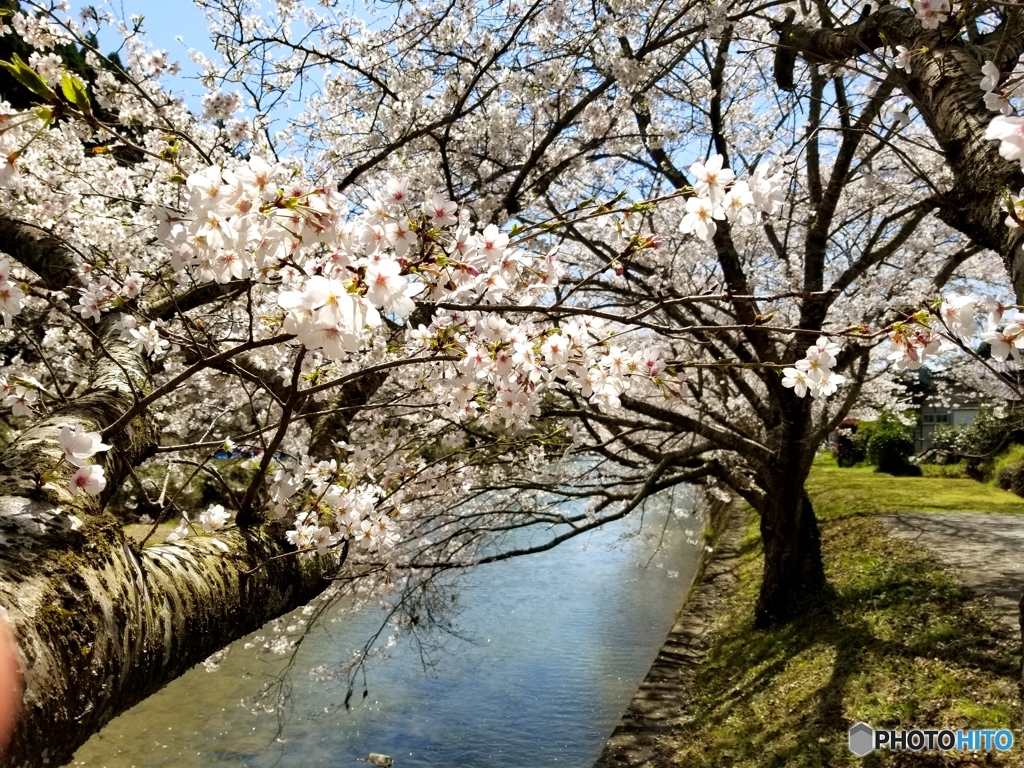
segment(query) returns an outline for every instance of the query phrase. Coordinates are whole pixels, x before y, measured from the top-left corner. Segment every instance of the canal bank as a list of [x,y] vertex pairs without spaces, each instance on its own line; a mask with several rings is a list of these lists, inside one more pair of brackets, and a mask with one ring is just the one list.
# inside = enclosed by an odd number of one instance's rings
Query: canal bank
[[[839,469],[828,457],[817,459],[806,487],[819,521],[825,570],[832,591],[815,608],[786,625],[755,630],[752,619],[764,564],[756,516],[742,519],[735,554],[720,560],[733,584],[719,593],[710,612],[701,613],[710,629],[692,628],[699,640],[691,642],[674,677],[663,676],[661,690],[645,682],[652,714],[645,714],[638,696],[598,762],[599,768],[646,767],[729,768],[852,768],[870,763],[871,768],[1021,766],[1020,634],[1003,619],[990,593],[966,586],[970,581],[949,555],[965,548],[962,536],[951,535],[928,550],[926,540],[893,535],[892,515],[960,512],[982,517],[1024,516],[1024,502],[1010,494],[970,480],[932,477],[899,478],[859,468]],[[882,751],[862,760],[847,749],[847,730],[858,721],[883,729],[1011,729],[1018,744],[1008,752],[911,753]],[[703,585],[726,580],[715,569],[712,559],[690,605],[696,607]],[[730,555],[728,543],[722,542],[718,554]]]
[[718,503],[711,509],[706,529],[710,533],[711,551],[705,551],[682,608],[649,672],[604,748],[594,768],[620,768],[652,765],[666,757],[666,738],[689,719],[687,697],[697,670],[706,657],[710,641],[708,633],[724,600],[736,587],[737,576],[735,570],[739,548],[745,529],[745,513],[733,504]]

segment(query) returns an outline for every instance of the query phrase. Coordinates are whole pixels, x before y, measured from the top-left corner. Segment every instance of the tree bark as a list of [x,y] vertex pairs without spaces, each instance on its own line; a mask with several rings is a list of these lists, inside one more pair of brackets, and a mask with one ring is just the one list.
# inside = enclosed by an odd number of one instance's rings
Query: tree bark
[[805,485],[821,435],[812,426],[809,402],[788,394],[780,404],[781,419],[775,431],[778,438],[774,443],[779,446],[776,460],[761,481],[766,493],[760,513],[760,526],[764,555],[763,579],[755,611],[755,624],[761,627],[787,621],[816,605],[827,587],[823,564],[819,531],[812,504],[805,490]]
[[112,718],[151,695],[220,648],[321,594],[340,564],[340,555],[302,562],[264,532],[239,530],[140,551],[125,538],[117,521],[92,518],[74,532],[63,515],[47,502],[9,498],[0,500],[0,521],[9,544],[0,560],[0,603],[17,639],[26,691],[12,742],[0,763],[4,766],[65,765],[81,745]]
[[827,586],[823,565],[819,531],[811,502],[803,487],[803,479],[793,479],[781,482],[768,496],[761,515],[760,524],[764,553],[764,566],[762,583],[755,610],[755,625],[761,627],[786,621],[816,606]]

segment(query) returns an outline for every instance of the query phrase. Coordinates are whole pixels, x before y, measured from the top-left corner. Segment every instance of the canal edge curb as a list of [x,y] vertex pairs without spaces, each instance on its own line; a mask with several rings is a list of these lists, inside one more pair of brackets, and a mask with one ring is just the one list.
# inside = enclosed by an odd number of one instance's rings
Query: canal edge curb
[[690,719],[687,710],[689,686],[708,649],[707,635],[722,600],[732,592],[737,582],[735,567],[745,527],[746,516],[738,504],[729,501],[712,503],[705,531],[711,531],[712,551],[703,553],[683,605],[659,653],[619,723],[609,738],[594,768],[656,767],[660,739]]

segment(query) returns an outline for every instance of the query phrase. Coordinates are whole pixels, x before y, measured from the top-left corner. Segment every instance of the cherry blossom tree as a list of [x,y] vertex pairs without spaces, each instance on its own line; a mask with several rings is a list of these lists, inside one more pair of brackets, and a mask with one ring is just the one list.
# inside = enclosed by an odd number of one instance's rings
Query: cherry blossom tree
[[[296,607],[346,588],[363,597],[389,590],[408,608],[440,572],[549,547],[640,508],[651,493],[684,483],[738,494],[759,512],[767,560],[757,619],[784,620],[825,588],[816,521],[803,486],[816,448],[880,370],[882,331],[951,285],[1000,281],[999,258],[1019,274],[1014,190],[1021,187],[1019,119],[1011,115],[1020,19],[1016,7],[880,9],[861,18],[854,9],[807,7],[779,19],[759,4],[608,5],[427,3],[387,6],[392,25],[369,25],[326,4],[280,2],[265,16],[243,0],[205,1],[220,59],[206,61],[204,115],[193,114],[160,83],[173,64],[148,46],[137,24],[122,25],[124,67],[99,54],[89,33],[105,19],[26,3],[3,24],[34,52],[4,64],[36,106],[4,109],[0,129],[0,301],[7,447],[0,456],[0,602],[18,640],[26,692],[8,764],[62,762],[101,725],[238,637]],[[897,358],[919,365],[939,327],[968,340],[975,302],[949,297],[939,320],[894,326]],[[141,508],[179,524],[163,546],[137,546],[122,530]],[[75,74],[53,50],[79,50],[90,75]],[[527,550],[514,544],[514,533],[537,527],[546,535]],[[211,499],[193,492],[208,477]]]
[[[662,205],[656,213],[632,210],[604,229],[590,219],[560,235],[570,274],[595,275],[567,301],[603,307],[609,316],[640,319],[660,359],[715,367],[728,358],[748,367],[719,373],[726,383],[714,392],[711,372],[683,385],[685,405],[654,413],[652,404],[614,390],[595,402],[551,411],[587,421],[593,444],[639,466],[631,487],[643,488],[664,455],[651,449],[650,427],[689,442],[676,460],[689,482],[712,478],[742,495],[761,511],[768,569],[758,610],[764,622],[799,606],[794,594],[812,595],[824,585],[815,522],[802,488],[815,448],[849,408],[870,368],[870,342],[849,343],[839,362],[851,385],[837,407],[825,410],[798,396],[819,385],[806,369],[778,377],[821,333],[894,320],[893,305],[912,308],[944,285],[987,246],[1011,264],[1017,236],[1006,226],[1005,193],[1021,183],[1011,142],[992,143],[1017,117],[991,123],[993,92],[1009,97],[1017,85],[1014,11],[977,8],[958,17],[964,47],[981,39],[969,29],[987,28],[986,42],[1006,77],[977,57],[950,99],[936,97],[926,76],[937,66],[938,11],[916,6],[895,13],[916,36],[901,48],[873,50],[858,38],[865,23],[856,8],[826,10],[808,5],[770,21],[757,6],[610,8],[596,17],[591,9],[520,5],[497,17],[492,8],[398,5],[398,25],[372,32],[357,20],[304,10],[301,37],[288,33],[299,7],[282,5],[276,17],[254,19],[245,3],[221,2],[208,5],[221,50],[247,52],[210,69],[210,76],[261,99],[278,100],[323,78],[326,89],[286,141],[305,148],[322,142],[344,184],[356,184],[375,162],[424,181],[444,176],[447,193],[492,220],[554,221],[582,198],[598,199],[631,188],[652,199],[685,190],[685,206]],[[786,339],[758,326],[769,316],[791,331]],[[645,230],[664,239],[658,249],[635,248]],[[982,257],[966,269],[977,275],[999,274]],[[775,32],[784,44],[771,50],[755,45]],[[958,148],[967,134],[977,155],[963,156]],[[986,173],[984,195],[966,175]],[[606,413],[608,404],[634,411],[627,417]],[[631,435],[626,443],[591,421]],[[722,294],[721,301],[690,299],[700,293]],[[779,96],[770,108],[758,96],[773,91]],[[843,21],[850,27],[841,47],[836,40]],[[690,240],[672,238],[678,220]]]

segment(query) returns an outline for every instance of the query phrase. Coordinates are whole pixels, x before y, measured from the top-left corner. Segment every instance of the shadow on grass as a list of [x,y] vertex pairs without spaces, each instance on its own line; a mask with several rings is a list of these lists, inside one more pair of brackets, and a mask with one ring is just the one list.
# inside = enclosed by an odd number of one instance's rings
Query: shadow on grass
[[692,721],[680,731],[670,763],[682,766],[758,766],[943,766],[1020,765],[1019,746],[1006,755],[875,753],[862,760],[848,751],[846,731],[854,723],[862,720],[876,727],[1010,727],[1016,732],[1020,721],[1018,644],[1014,632],[986,613],[984,604],[917,549],[887,537],[880,521],[858,517],[823,523],[823,541],[829,579],[835,591],[817,607],[788,626],[755,631],[751,616],[762,567],[755,536],[743,541],[739,589],[723,608],[722,621],[706,663],[698,670],[690,698]]

